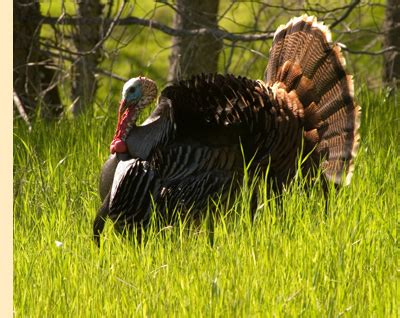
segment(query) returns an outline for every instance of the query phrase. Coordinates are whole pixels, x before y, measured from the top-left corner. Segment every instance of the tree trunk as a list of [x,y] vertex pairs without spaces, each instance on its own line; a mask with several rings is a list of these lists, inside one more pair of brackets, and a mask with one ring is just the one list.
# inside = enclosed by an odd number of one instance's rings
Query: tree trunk
[[384,47],[387,48],[392,46],[397,47],[397,51],[389,51],[384,54],[384,61],[383,78],[384,82],[390,84],[394,84],[399,86],[400,82],[400,15],[400,0],[387,0],[386,6],[386,16],[384,24],[385,35],[384,42]]
[[40,15],[39,2],[28,0],[13,0],[13,80],[14,90],[18,96],[28,116],[33,114],[37,101],[37,97],[40,92],[40,80],[39,67],[36,65],[40,57],[39,42],[40,24],[38,23]]
[[[97,87],[97,81],[95,77],[95,72],[101,56],[100,50],[98,49],[89,54],[81,56],[75,61],[73,69],[72,94],[72,97],[75,102],[72,111],[75,116],[83,112],[87,107],[93,103]],[[101,26],[94,24],[81,24],[77,26],[76,33],[73,38],[76,49],[80,52],[86,52],[91,51],[94,47],[101,39]],[[102,13],[103,7],[99,0],[77,0],[78,5],[77,14],[78,18],[83,18],[100,17]]]
[[41,26],[40,23],[40,6],[39,2],[31,0],[14,0],[13,5],[13,71],[13,79],[14,91],[17,95],[21,103],[20,103],[27,116],[31,116],[34,112],[37,104],[41,104],[41,116],[50,119],[59,117],[62,112],[62,106],[57,86],[53,85],[56,81],[57,74],[54,70],[49,68],[47,60],[40,49],[39,40]]
[[[173,37],[172,42],[173,46],[170,58],[170,67],[168,76],[168,80],[171,81],[201,73],[212,73],[217,71],[218,65],[218,56],[222,46],[222,40],[212,35],[208,34],[207,35],[184,37]],[[218,24],[217,19],[219,0],[176,0],[177,8],[177,12],[174,19],[174,27],[177,29],[194,29],[206,27],[217,28]]]

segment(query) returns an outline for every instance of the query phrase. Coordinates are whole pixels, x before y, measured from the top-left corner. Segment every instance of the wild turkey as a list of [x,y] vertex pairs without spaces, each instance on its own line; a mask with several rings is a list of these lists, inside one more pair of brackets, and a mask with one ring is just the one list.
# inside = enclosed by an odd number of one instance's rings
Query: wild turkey
[[311,154],[301,168],[305,175],[311,175],[315,167],[321,167],[326,178],[338,185],[350,183],[353,165],[359,142],[360,107],[355,104],[352,78],[344,72],[345,61],[338,45],[332,43],[329,29],[311,16],[304,15],[293,19],[276,31],[264,80],[251,80],[240,76],[212,74],[195,76],[167,87],[161,93],[154,111],[141,127],[135,125],[140,110],[156,99],[157,89],[153,81],[144,77],[130,79],[123,88],[116,133],[110,148],[112,155],[103,168],[100,185],[100,191],[103,202],[94,222],[94,236],[97,241],[104,226],[105,218],[109,217],[117,228],[129,229],[138,224],[146,225],[150,217],[153,205],[158,206],[162,214],[178,205],[183,210],[201,211],[205,209],[208,199],[216,195],[226,196],[229,191],[238,187],[241,182],[244,162],[251,162],[250,173],[258,169],[264,173],[269,166],[268,176],[272,186],[278,190],[288,183],[296,172],[299,153]]

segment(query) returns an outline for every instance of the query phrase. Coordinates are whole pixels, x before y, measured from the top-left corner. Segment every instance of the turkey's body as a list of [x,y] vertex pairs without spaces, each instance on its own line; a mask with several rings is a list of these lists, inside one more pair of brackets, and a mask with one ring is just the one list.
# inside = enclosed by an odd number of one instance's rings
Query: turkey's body
[[106,201],[96,219],[94,229],[95,237],[102,229],[106,215],[119,227],[128,227],[148,221],[154,204],[162,215],[176,207],[197,212],[204,210],[210,197],[218,195],[224,198],[242,183],[244,164],[251,162],[249,169],[250,175],[256,171],[267,172],[273,188],[278,189],[290,181],[296,171],[299,153],[311,154],[301,167],[305,175],[311,175],[315,167],[321,166],[326,178],[338,184],[350,182],[353,162],[358,143],[359,109],[354,103],[352,81],[345,73],[343,58],[338,47],[330,43],[328,30],[312,18],[304,16],[293,20],[276,32],[264,81],[256,81],[230,75],[200,75],[165,88],[162,92],[155,110],[142,126],[132,128],[126,141],[129,154],[125,154],[122,161],[113,155],[103,169],[100,187],[102,199]]

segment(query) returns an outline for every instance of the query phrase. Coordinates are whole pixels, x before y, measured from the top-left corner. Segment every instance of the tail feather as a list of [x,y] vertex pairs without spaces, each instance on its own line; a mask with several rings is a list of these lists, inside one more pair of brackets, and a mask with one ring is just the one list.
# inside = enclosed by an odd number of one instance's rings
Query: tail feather
[[338,45],[332,43],[331,34],[328,27],[318,22],[315,17],[304,15],[293,19],[285,25],[279,27],[275,33],[269,61],[264,78],[267,85],[271,87],[278,85],[285,88],[288,93],[294,92],[304,108],[304,133],[306,149],[315,149],[310,159],[317,164],[323,157],[321,165],[327,178],[338,184],[349,183],[352,175],[354,159],[356,155],[359,143],[360,108],[354,101],[353,78],[345,73],[345,60]]

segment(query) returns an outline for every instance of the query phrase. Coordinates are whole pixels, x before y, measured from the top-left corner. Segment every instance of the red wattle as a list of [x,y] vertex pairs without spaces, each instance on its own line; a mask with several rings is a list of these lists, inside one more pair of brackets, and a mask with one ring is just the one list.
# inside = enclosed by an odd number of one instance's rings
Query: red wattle
[[[121,138],[125,139],[127,133],[128,125],[132,120],[135,113],[135,108],[131,106],[127,108],[125,110],[126,105],[126,101],[122,99],[120,106],[116,131],[112,142],[110,146],[110,150],[111,154],[118,153],[124,153],[128,151],[126,143]],[[125,109],[123,113],[122,112]]]
[[118,153],[123,153],[127,152],[127,147],[125,143],[125,142],[118,138],[113,140],[110,146],[110,150],[111,154]]

